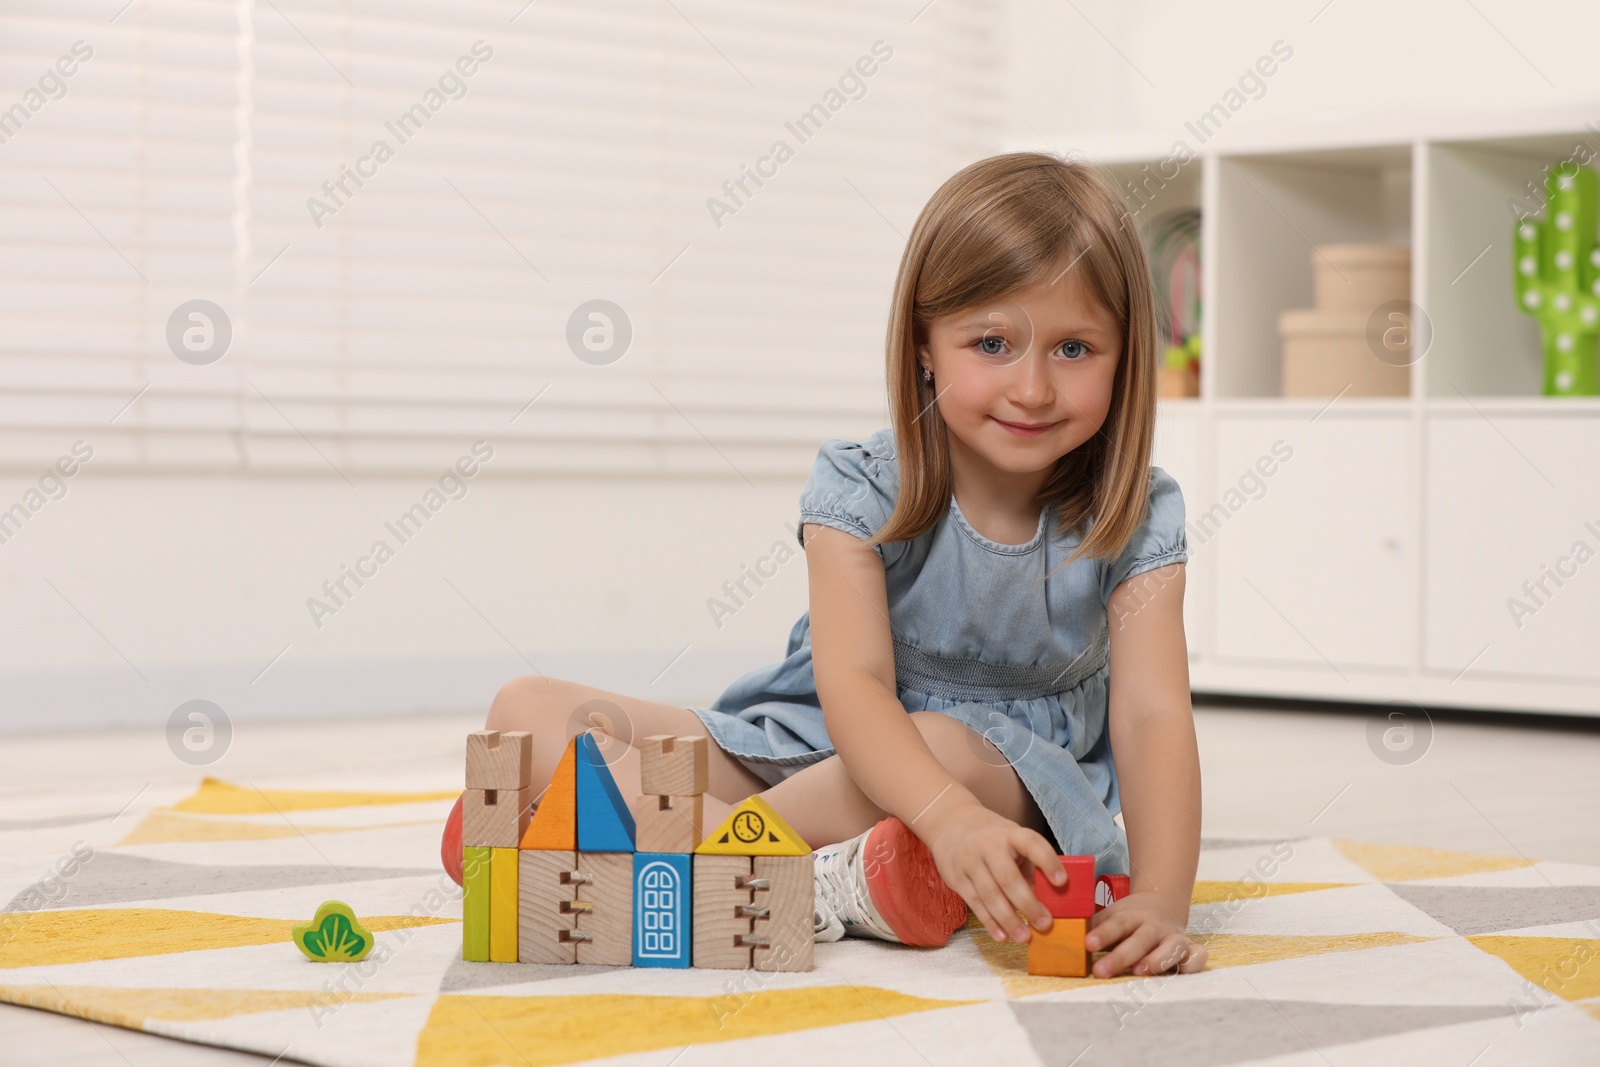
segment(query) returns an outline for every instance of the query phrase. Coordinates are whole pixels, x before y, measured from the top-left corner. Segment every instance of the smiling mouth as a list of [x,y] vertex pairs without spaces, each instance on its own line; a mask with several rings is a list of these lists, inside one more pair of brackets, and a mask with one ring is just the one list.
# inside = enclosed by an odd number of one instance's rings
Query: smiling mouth
[[1052,422],[1035,424],[1010,422],[996,418],[995,421],[999,422],[1002,426],[1021,431],[1036,432],[1042,431],[1057,424]]

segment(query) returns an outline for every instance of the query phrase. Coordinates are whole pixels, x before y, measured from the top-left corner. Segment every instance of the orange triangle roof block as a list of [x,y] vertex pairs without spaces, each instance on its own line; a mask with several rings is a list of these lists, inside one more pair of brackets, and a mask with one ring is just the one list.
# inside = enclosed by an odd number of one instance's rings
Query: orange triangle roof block
[[520,849],[574,851],[576,847],[577,810],[576,795],[576,737],[568,745],[555,771],[549,787],[544,793],[520,842]]

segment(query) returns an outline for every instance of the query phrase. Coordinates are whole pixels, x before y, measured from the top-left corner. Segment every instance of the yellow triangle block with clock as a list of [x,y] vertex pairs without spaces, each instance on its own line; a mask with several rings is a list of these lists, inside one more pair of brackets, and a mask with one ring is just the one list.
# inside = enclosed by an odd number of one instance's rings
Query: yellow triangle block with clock
[[758,796],[751,796],[736,806],[725,821],[707,836],[695,850],[698,855],[776,856],[803,856],[812,854],[811,847],[770,805]]

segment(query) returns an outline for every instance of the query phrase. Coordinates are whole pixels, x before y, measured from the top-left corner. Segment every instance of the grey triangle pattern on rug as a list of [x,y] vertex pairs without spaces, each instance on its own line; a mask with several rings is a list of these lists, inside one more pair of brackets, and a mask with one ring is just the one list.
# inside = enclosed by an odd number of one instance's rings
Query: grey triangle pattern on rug
[[1070,1063],[1077,1067],[1139,1066],[1155,1063],[1182,1064],[1186,1067],[1212,1067],[1295,1053],[1304,1053],[1380,1037],[1510,1015],[1515,1010],[1505,1005],[1359,1005],[1259,999],[1207,999],[1161,1003],[1139,1002],[1013,1002],[1010,1006],[1043,1063]]
[[329,865],[229,866],[188,864],[101,850],[82,863],[71,878],[38,882],[22,890],[0,912],[35,911],[207,895],[434,875],[440,873],[432,868],[336,867]]
[[440,983],[439,993],[452,993],[576,977],[591,974],[616,973],[617,968],[594,965],[557,965],[469,962],[457,959],[453,961]]
[[0,819],[0,832],[6,832],[52,828],[112,820],[121,813],[114,812],[58,815],[46,817],[25,819]]
[[1264,838],[1202,838],[1200,844],[1202,851],[1249,847],[1265,847],[1307,840],[1303,835],[1294,837]]
[[1394,894],[1464,937],[1529,927],[1574,922],[1600,918],[1600,886],[1487,887],[1483,886],[1437,886],[1406,883],[1384,883]]

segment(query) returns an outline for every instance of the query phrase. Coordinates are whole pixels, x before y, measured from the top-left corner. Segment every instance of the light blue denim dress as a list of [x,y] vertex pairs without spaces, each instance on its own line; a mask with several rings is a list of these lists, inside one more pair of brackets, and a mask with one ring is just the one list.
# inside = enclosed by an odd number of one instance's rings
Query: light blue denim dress
[[[956,718],[982,734],[1005,755],[1040,808],[1062,854],[1096,855],[1101,873],[1128,873],[1127,836],[1113,820],[1121,806],[1108,729],[1109,631],[1106,603],[1117,584],[1146,570],[1187,560],[1184,504],[1178,484],[1161,467],[1150,468],[1148,517],[1115,562],[1083,557],[1047,578],[1080,540],[1054,533],[1054,509],[1044,509],[1032,540],[1011,546],[986,539],[969,524],[952,496],[948,512],[932,530],[916,539],[875,546],[885,568],[898,697],[908,712],[930,710]],[[808,612],[793,626],[783,661],[748,672],[733,682],[708,709],[693,708],[715,742],[770,784],[834,753],[815,689]],[[888,520],[898,495],[898,464],[892,430],[885,427],[860,444],[834,437],[823,442],[800,500],[801,522],[827,525],[866,539]]]

